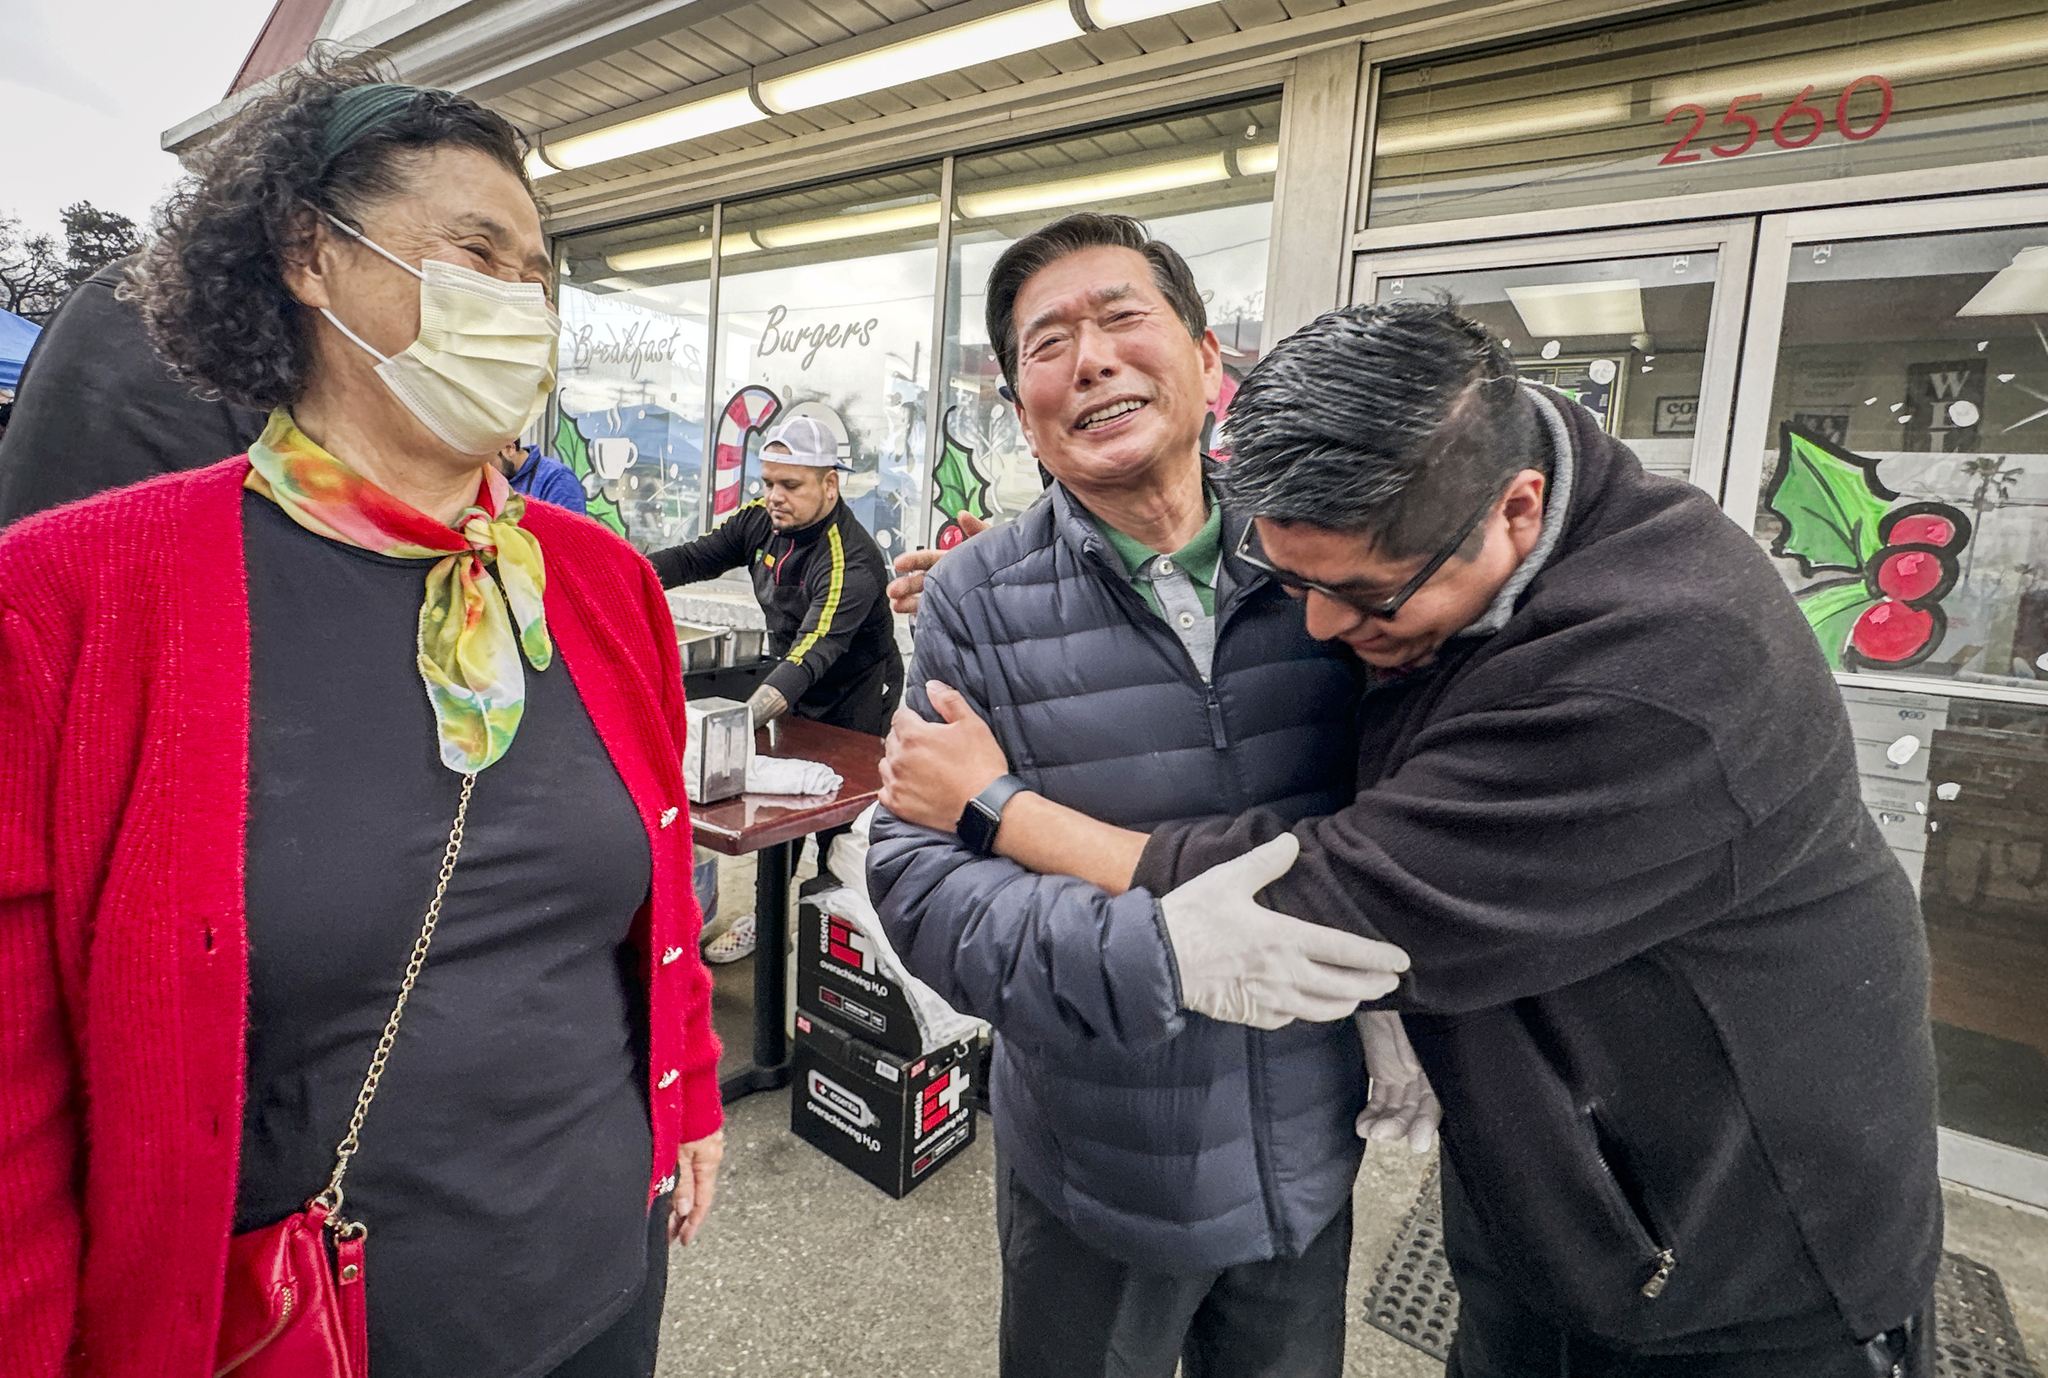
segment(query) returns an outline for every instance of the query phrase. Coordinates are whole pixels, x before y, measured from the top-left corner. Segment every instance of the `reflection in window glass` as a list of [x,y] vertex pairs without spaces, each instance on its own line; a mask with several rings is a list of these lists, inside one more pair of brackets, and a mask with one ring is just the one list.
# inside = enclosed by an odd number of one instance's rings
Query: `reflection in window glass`
[[815,415],[840,442],[841,455],[854,471],[841,476],[842,497],[888,555],[903,547],[907,522],[915,540],[926,439],[925,394],[930,363],[940,178],[937,168],[923,168],[725,207],[713,436],[712,524],[759,493],[758,450],[766,430],[798,414]]
[[1223,351],[1226,381],[1217,416],[1260,353],[1279,105],[1276,99],[1195,112],[1163,121],[961,158],[956,165],[956,209],[944,359],[943,448],[933,487],[930,543],[946,545],[958,539],[950,520],[962,508],[1000,519],[1016,515],[1040,494],[1042,478],[1017,425],[1014,408],[1000,396],[1001,371],[985,331],[985,290],[990,270],[1003,250],[1019,237],[1074,210],[1102,210],[1134,215],[1187,258]]
[[1718,259],[1712,252],[1381,278],[1377,301],[1434,300],[1447,295],[1506,344],[1524,377],[1559,388],[1592,410],[1609,433],[1625,440],[1649,470],[1680,478],[1691,477],[1695,428]]
[[619,531],[644,551],[687,540],[698,531],[703,490],[704,370],[708,341],[709,215],[695,214],[575,238],[565,243],[559,305],[563,330],[556,430],[547,449],[583,478],[590,514]]
[[1704,8],[1470,58],[1388,70],[1382,77],[1367,222],[1382,227],[2037,156],[2040,124],[2048,106],[2048,0],[1914,0],[1886,5],[1752,1]]
[[1979,1137],[2048,1156],[2048,944],[2048,874],[2041,861],[2048,844],[2048,709],[2033,705],[1853,686],[1844,688],[1866,804],[1919,892],[1933,964],[1931,999],[1943,1125]]

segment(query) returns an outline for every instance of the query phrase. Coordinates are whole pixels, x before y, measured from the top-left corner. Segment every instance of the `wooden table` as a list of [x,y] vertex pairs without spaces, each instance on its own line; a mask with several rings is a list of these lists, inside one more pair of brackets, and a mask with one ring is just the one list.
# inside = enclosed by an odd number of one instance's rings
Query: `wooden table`
[[789,889],[802,838],[852,821],[879,797],[883,739],[788,715],[756,733],[756,754],[821,762],[842,776],[839,792],[831,796],[744,795],[692,809],[694,840],[712,851],[734,856],[758,852],[752,1065],[721,1079],[721,1096],[728,1103],[753,1092],[778,1088],[788,1083],[786,950],[788,945]]

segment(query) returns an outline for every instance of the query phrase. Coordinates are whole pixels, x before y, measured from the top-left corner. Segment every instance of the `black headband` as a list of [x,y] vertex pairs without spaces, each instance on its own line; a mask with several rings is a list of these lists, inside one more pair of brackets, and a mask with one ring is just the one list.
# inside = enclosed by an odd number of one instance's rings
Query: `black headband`
[[425,93],[425,88],[387,83],[376,83],[351,88],[335,99],[323,132],[321,149],[322,163],[327,165],[377,127],[409,107],[417,97]]

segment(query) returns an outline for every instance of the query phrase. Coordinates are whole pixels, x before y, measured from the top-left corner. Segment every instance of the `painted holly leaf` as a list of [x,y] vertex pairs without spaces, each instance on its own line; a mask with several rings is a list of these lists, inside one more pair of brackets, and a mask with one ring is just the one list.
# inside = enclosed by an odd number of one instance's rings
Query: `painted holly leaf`
[[[987,481],[974,466],[974,450],[959,440],[953,433],[950,425],[955,409],[948,409],[942,423],[943,449],[934,471],[934,504],[944,524],[937,543],[941,549],[958,542],[957,515],[964,511],[980,518],[988,517]],[[949,531],[954,535],[949,543],[945,538]]]
[[586,443],[572,417],[565,412],[560,415],[555,439],[554,454],[583,482],[586,498],[587,514],[605,525],[623,537],[627,535],[626,525],[617,504],[602,492],[601,485],[593,482],[593,467]]
[[1877,460],[1838,447],[1817,435],[1786,423],[1781,429],[1780,462],[1764,501],[1767,508],[1781,520],[1782,529],[1772,546],[1774,556],[1794,558],[1806,576],[1827,570],[1861,572],[1870,556],[1883,545],[1878,523],[1899,495],[1881,484],[1876,477]]
[[1861,615],[1877,601],[1870,593],[1861,578],[1815,586],[1802,592],[1798,599],[1800,608],[1819,641],[1831,670],[1840,670],[1843,655],[1853,629]]

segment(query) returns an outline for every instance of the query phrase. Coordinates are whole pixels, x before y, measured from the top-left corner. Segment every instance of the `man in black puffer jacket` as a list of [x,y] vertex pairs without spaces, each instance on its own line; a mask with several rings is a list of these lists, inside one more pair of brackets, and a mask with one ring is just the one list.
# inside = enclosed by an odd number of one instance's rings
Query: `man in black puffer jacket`
[[[1447,307],[1416,303],[1335,311],[1274,347],[1234,400],[1229,495],[1258,516],[1242,553],[1306,601],[1309,631],[1349,646],[1369,667],[1355,801],[1331,816],[1300,821],[1267,810],[1121,833],[1039,802],[1013,810],[996,847],[1027,866],[1085,876],[1124,899],[1157,892],[1291,830],[1302,856],[1263,896],[1278,910],[1400,944],[1414,963],[1396,1003],[1443,1105],[1445,1237],[1463,1307],[1451,1377],[1824,1378],[1931,1371],[1931,1286],[1941,1240],[1926,950],[1912,891],[1860,799],[1848,718],[1812,631],[1757,545],[1693,487],[1651,475],[1585,411],[1558,394],[1520,383],[1500,344]],[[979,724],[967,719],[927,730],[968,789],[1002,766]]]

